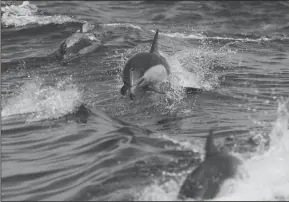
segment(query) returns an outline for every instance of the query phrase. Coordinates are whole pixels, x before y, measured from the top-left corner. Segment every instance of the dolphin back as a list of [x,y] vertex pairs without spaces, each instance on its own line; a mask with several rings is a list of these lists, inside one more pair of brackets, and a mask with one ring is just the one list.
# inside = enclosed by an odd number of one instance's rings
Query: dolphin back
[[159,29],[157,29],[153,40],[151,48],[150,53],[154,53],[158,52],[158,37]]

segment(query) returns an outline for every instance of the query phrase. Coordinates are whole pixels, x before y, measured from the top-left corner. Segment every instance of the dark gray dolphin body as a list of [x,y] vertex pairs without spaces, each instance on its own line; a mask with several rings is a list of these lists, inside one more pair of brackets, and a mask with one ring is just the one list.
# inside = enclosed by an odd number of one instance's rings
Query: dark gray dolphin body
[[165,80],[170,73],[170,67],[166,60],[163,56],[158,53],[158,30],[157,30],[154,37],[150,52],[138,53],[130,58],[126,63],[123,70],[123,80],[124,84],[121,89],[121,94],[124,96],[129,89],[130,98],[132,99],[135,97],[135,93],[138,88],[142,88],[144,90],[152,90],[156,88],[156,84]]
[[193,198],[197,200],[206,200],[214,198],[218,194],[223,183],[228,179],[236,177],[239,170],[240,165],[242,165],[242,161],[234,156],[231,155],[225,152],[218,151],[214,143],[212,129],[207,138],[205,151],[206,153],[205,159],[193,172],[189,174],[184,182],[181,187],[179,194],[179,198],[183,199],[186,198]]

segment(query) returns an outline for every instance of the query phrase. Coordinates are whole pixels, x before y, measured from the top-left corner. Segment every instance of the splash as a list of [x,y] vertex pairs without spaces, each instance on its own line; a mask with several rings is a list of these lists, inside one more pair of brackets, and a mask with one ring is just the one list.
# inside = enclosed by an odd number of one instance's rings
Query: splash
[[[213,71],[215,67],[222,67],[224,71],[230,63],[230,55],[237,53],[230,48],[228,44],[216,50],[217,49],[212,48],[211,44],[204,41],[203,40],[199,46],[192,48],[185,48],[181,51],[177,52],[172,55],[168,55],[164,51],[160,51],[161,55],[166,58],[171,68],[171,75],[170,75],[167,83],[160,87],[166,95],[155,93],[151,93],[145,100],[142,104],[149,103],[157,107],[157,110],[163,114],[166,113],[177,115],[178,114],[190,114],[194,105],[194,101],[189,104],[186,100],[188,96],[184,88],[198,88],[206,91],[210,91],[219,86],[219,80],[218,75]],[[119,67],[121,73],[126,61],[135,54],[141,52],[149,52],[151,45],[150,43],[143,43],[120,54]],[[117,74],[115,79],[117,80],[116,90],[118,91],[122,86],[122,74]],[[118,110],[125,111],[125,106],[127,103],[122,104],[117,100]],[[141,106],[141,103],[137,104]]]
[[[288,128],[289,114],[289,98],[288,100],[279,102],[279,106],[277,112],[278,117],[274,124],[270,133],[271,143],[269,150],[265,150],[261,153],[259,152],[253,155],[253,157],[244,161],[244,167],[248,172],[248,177],[244,180],[228,180],[223,186],[218,196],[213,201],[256,201],[289,200],[289,162],[289,132]],[[155,201],[167,201],[178,200],[177,195],[181,185],[181,183],[185,178],[186,174],[182,173],[176,173],[163,184],[162,179],[155,179],[152,184],[144,188],[135,195],[138,200]],[[192,198],[187,200],[192,201]]]
[[1,8],[1,12],[3,12],[2,19],[2,24],[6,26],[7,27],[11,26],[18,27],[24,26],[30,24],[46,25],[49,24],[61,24],[69,22],[79,22],[83,23],[83,22],[72,18],[67,16],[58,15],[52,16],[44,16],[39,14],[37,6],[29,3],[29,1],[23,1],[23,3],[22,4],[17,6],[13,5],[2,7]]
[[162,184],[158,184],[160,183],[156,180],[152,183],[152,185],[147,187],[144,189],[143,189],[135,196],[136,200],[141,201],[176,201],[177,199],[178,192],[179,188],[180,185],[174,180],[170,180]]
[[[206,91],[210,91],[219,86],[219,80],[218,75],[213,71],[215,67],[222,67],[224,71],[230,63],[230,55],[237,52],[233,51],[226,45],[217,50],[215,50],[208,44],[202,41],[201,45],[194,48],[186,48],[178,52],[171,56],[167,56],[164,52],[163,55],[167,60],[171,67],[171,73],[169,81],[174,91],[168,91],[166,96],[174,101],[173,103],[177,103],[180,104],[187,96],[184,90],[186,88],[198,88]],[[181,107],[183,113],[188,110],[188,106]],[[175,108],[179,110],[181,108],[172,105],[170,108]]]
[[8,6],[6,5],[5,7],[1,7],[1,11],[5,13],[8,13],[12,15],[26,16],[30,16],[37,13],[38,8],[34,5],[29,3],[29,1],[23,1],[23,3],[22,4],[18,6],[12,5]]
[[[215,52],[214,50],[207,48],[203,47],[199,47],[199,49],[185,49],[171,56],[168,55],[164,52],[160,52],[167,60],[172,69],[172,74],[170,77],[170,81],[176,91],[180,91],[180,87],[188,87],[205,88],[206,90],[210,90],[214,88],[216,84],[216,77],[214,81],[208,81],[205,75],[208,74],[210,69],[212,65],[223,65],[225,60],[226,55],[234,52],[227,49],[221,49]],[[134,48],[129,50],[121,55],[121,60],[119,68],[122,69],[126,61],[133,55],[139,52],[145,52],[149,51],[150,44],[141,44]],[[121,75],[118,75],[116,80],[121,81]]]
[[29,114],[28,121],[37,121],[47,119],[53,119],[58,118],[67,114],[73,111],[78,104],[81,103],[81,94],[73,83],[71,77],[61,80],[57,81],[55,86],[47,86],[43,85],[44,80],[40,78],[36,77],[26,83],[20,88],[20,92],[16,95],[8,98],[3,107],[2,114],[2,118],[14,115]]
[[277,115],[278,117],[273,126],[270,135],[270,146],[269,150],[256,155],[245,162],[245,166],[249,173],[249,178],[244,181],[240,181],[236,182],[233,193],[229,193],[221,194],[216,200],[262,200],[289,200],[289,162],[289,132],[288,128],[289,114],[289,99],[279,101],[279,105],[277,111]]

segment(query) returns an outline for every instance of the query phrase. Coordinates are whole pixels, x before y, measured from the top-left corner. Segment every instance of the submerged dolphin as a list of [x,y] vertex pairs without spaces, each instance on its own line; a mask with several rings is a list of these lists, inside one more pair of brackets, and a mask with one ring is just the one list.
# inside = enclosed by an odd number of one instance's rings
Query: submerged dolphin
[[206,200],[214,198],[218,194],[223,183],[227,180],[236,177],[240,167],[242,164],[241,160],[225,152],[218,151],[214,143],[212,129],[207,138],[205,150],[206,154],[205,159],[193,172],[189,174],[180,189],[179,194],[179,198],[183,199],[187,197],[188,198],[193,198],[197,200]]
[[103,33],[101,37],[98,31],[94,31],[92,30],[96,27],[90,23],[86,23],[82,25],[82,30],[73,34],[62,42],[59,48],[56,52],[56,57],[62,61],[62,62],[66,62],[78,57],[85,55],[94,51],[103,46],[103,39],[107,33]]
[[124,85],[122,87],[120,91],[122,95],[125,95],[128,90],[129,90],[130,99],[134,99],[137,88],[141,88],[144,90],[148,90],[159,91],[157,85],[158,84],[165,81],[170,73],[170,67],[166,60],[163,56],[158,53],[158,34],[159,30],[157,30],[154,37],[151,48],[150,52],[146,52],[138,53],[131,57],[127,62],[124,67],[123,72],[123,81]]

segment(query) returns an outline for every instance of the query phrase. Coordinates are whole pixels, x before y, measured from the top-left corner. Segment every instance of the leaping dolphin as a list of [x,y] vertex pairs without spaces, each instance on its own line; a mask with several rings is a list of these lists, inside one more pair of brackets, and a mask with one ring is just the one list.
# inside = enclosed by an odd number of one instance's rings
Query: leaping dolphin
[[166,81],[171,72],[169,64],[163,56],[159,54],[158,49],[158,36],[159,30],[157,30],[154,37],[151,48],[150,52],[146,52],[138,53],[131,57],[126,63],[123,69],[123,81],[124,85],[122,87],[120,91],[124,96],[129,89],[129,95],[131,100],[134,99],[137,89],[159,91],[157,85],[162,82]]

